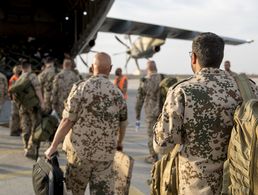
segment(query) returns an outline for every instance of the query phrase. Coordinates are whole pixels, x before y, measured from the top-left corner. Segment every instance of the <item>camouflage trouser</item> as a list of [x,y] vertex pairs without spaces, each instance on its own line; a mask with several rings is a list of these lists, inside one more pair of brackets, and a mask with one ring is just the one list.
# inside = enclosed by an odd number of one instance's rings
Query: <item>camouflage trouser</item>
[[[93,195],[114,195],[114,180],[113,165],[113,161],[93,161],[85,159],[83,160],[79,160],[78,158],[74,158],[74,163],[68,163],[66,167],[66,170],[65,177],[67,189],[72,191],[73,195],[84,195],[88,182],[89,184],[90,190],[90,194]],[[68,157],[69,158],[72,156]]]
[[35,108],[30,110],[26,110],[22,108],[19,110],[20,118],[21,122],[20,122],[22,130],[22,137],[25,150],[26,148],[30,151],[31,151],[35,152],[38,147],[39,147],[39,143],[34,143],[33,140],[33,134],[36,127],[40,124],[41,120],[41,113],[39,108]]
[[151,156],[155,156],[157,155],[154,150],[153,145],[153,127],[155,124],[157,119],[155,118],[151,119],[153,120],[148,119],[150,120],[146,121],[147,125],[148,141],[148,146],[149,152]]
[[18,104],[13,101],[11,101],[11,115],[9,123],[9,125],[11,133],[12,134],[21,133],[19,132],[20,130],[20,124],[19,109]]

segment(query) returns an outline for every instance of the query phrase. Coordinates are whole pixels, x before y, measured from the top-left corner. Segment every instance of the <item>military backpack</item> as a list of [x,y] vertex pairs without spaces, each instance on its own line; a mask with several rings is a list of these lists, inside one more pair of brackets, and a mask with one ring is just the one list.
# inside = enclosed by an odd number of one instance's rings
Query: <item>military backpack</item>
[[178,160],[178,156],[180,148],[180,144],[176,144],[172,151],[165,155],[158,161],[154,164],[151,171],[150,192],[151,195],[177,195],[178,193],[178,172],[177,174],[178,168],[177,169]]
[[160,107],[162,111],[162,108],[166,99],[166,94],[167,96],[168,89],[176,83],[178,82],[177,78],[170,76],[166,76],[168,75],[161,74],[161,80],[159,85],[160,93]]
[[39,100],[37,96],[34,88],[29,78],[29,73],[28,76],[20,78],[13,84],[9,90],[9,91],[14,97],[14,99],[15,101],[23,106],[27,109],[30,109],[34,107],[39,105]]
[[235,76],[241,95],[243,99],[243,103],[240,106],[239,105],[234,113],[234,125],[232,130],[229,144],[228,149],[227,159],[224,164],[223,177],[223,181],[222,194],[247,195],[254,195],[258,194],[258,144],[257,140],[258,134],[258,100],[255,96],[251,88],[250,82],[248,78],[245,74],[241,74]]

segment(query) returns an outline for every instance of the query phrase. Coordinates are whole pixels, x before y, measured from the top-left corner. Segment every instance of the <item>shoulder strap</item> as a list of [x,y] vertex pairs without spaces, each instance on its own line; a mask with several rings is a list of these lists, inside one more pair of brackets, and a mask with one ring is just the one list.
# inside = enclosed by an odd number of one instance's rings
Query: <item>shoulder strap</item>
[[238,87],[240,91],[241,97],[242,97],[244,102],[248,101],[248,100],[256,98],[255,97],[255,96],[253,92],[250,84],[249,79],[246,74],[242,73],[240,74],[236,74],[233,76],[237,83]]
[[187,78],[180,81],[179,81],[172,86],[172,89],[174,89],[180,84],[187,81],[191,80],[193,77],[194,76],[191,76]]
[[160,74],[161,81],[166,77],[165,74]]

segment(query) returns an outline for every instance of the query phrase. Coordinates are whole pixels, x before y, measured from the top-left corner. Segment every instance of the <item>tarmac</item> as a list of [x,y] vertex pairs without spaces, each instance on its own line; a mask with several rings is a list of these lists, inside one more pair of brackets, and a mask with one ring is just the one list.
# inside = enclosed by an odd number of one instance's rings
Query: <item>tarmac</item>
[[[0,195],[34,195],[34,192],[32,182],[32,168],[35,161],[29,159],[24,156],[23,146],[21,137],[13,137],[9,135],[10,131],[8,127],[0,126]],[[141,126],[137,132],[135,129],[135,110],[136,92],[138,85],[138,80],[129,80],[128,101],[127,100],[128,107],[128,114],[129,124],[126,133],[124,143],[124,152],[129,155],[134,159],[134,164],[131,182],[129,195],[150,195],[149,186],[146,181],[150,178],[151,164],[144,163],[144,158],[148,155],[147,142],[147,135],[146,126],[144,120],[144,114],[142,111]],[[65,154],[62,152],[60,143],[59,154],[60,152],[59,161],[62,169],[64,170],[66,163]],[[41,143],[40,156],[43,157],[43,154],[49,145],[49,143]],[[85,193],[89,195],[88,188]]]

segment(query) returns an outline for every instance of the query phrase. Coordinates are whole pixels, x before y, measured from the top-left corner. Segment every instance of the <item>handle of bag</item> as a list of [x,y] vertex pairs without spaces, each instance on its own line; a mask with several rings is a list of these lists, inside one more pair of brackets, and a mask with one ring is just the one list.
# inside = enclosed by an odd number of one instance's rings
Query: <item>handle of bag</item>
[[50,159],[46,159],[48,163],[49,162],[51,165],[59,167],[59,164],[57,156],[58,156],[58,152],[54,152],[51,156]]

